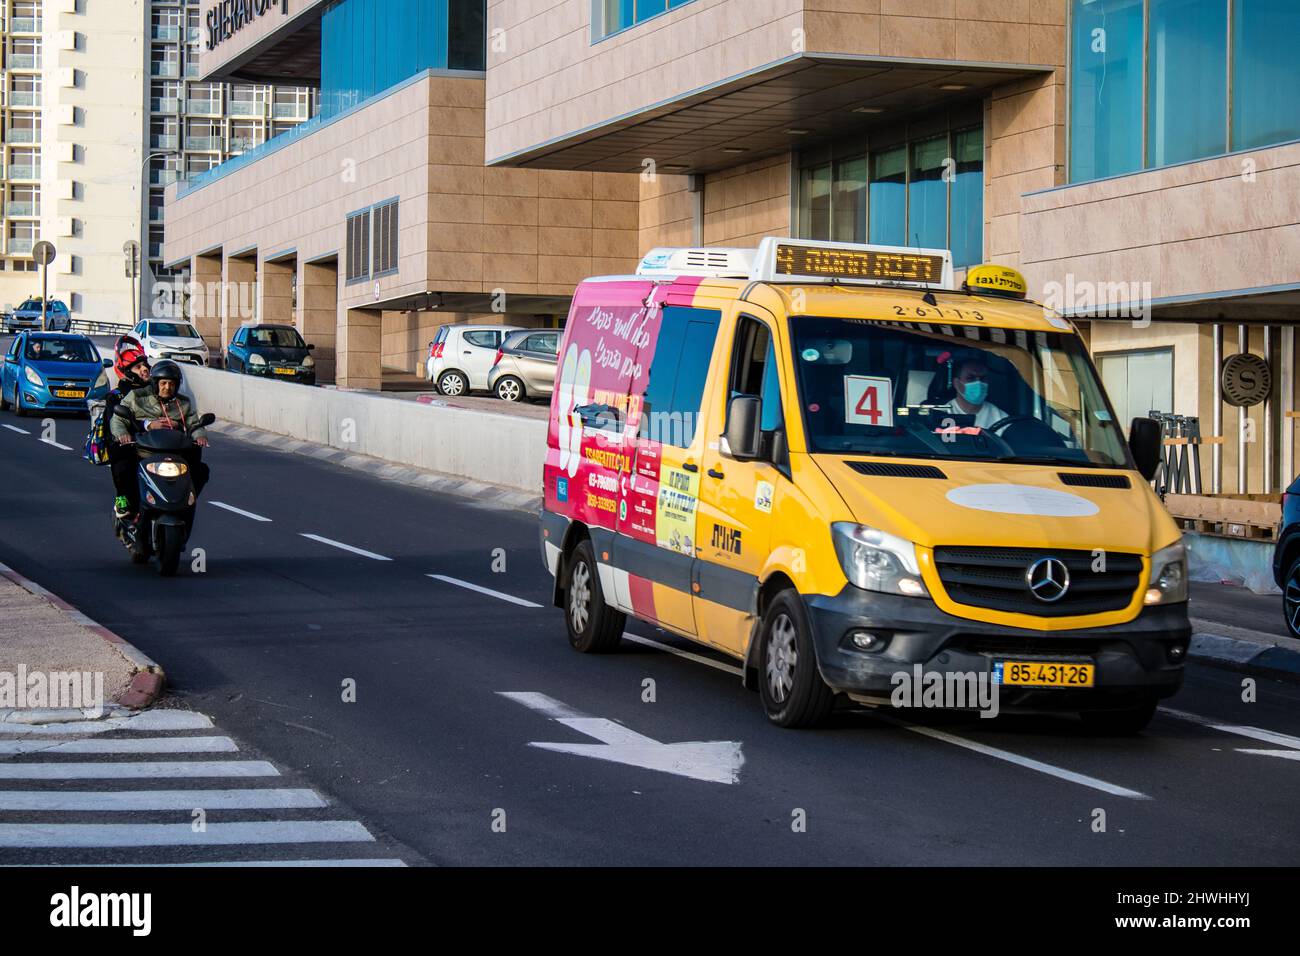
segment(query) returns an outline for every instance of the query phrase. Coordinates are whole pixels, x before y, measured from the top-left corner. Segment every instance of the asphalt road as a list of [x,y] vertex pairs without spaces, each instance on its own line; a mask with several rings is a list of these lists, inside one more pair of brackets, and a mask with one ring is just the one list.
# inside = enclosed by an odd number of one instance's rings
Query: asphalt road
[[[929,716],[918,725],[863,711],[843,713],[823,730],[796,732],[774,728],[726,664],[693,646],[639,625],[632,631],[682,654],[628,641],[614,656],[582,656],[570,651],[539,555],[534,517],[482,507],[218,436],[208,456],[214,474],[191,546],[203,549],[207,570],[167,580],[132,564],[109,531],[110,478],[79,459],[85,421],[59,419],[55,439],[75,452],[40,441],[39,422],[0,413],[0,561],[44,584],[163,663],[180,703],[211,716],[223,733],[298,775],[304,784],[337,799],[406,861],[445,864],[1198,864],[1292,864],[1299,863],[1300,685],[1260,679],[1257,703],[1242,703],[1240,674],[1193,664],[1184,689],[1138,739],[1090,737],[1073,718]],[[737,743],[744,760],[734,783],[713,782],[537,747],[529,743],[597,744],[581,721],[559,722],[561,704],[573,710],[663,743],[710,741]],[[346,681],[355,681],[356,702],[342,701]],[[643,698],[646,679],[654,681],[654,703]],[[1192,613],[1205,618],[1203,588]]]

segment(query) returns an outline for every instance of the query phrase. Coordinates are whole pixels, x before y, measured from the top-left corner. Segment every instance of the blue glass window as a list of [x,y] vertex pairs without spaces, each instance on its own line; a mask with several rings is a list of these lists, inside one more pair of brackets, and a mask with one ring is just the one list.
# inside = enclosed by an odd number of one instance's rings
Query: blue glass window
[[869,241],[876,244],[901,246],[906,244],[906,147],[892,149],[873,153],[870,158],[871,166],[871,180],[869,186]]
[[944,135],[915,143],[911,147],[911,179],[908,189],[908,220],[906,245],[929,248],[947,248],[947,183],[944,178],[948,153],[948,137]]
[[1135,171],[1142,166],[1143,70],[1143,0],[1073,0],[1071,64],[1071,177],[1075,182]]
[[721,315],[718,311],[681,307],[665,307],[662,311],[660,330],[652,360],[641,420],[640,435],[666,444],[684,448],[692,443],[700,414],[702,398]]
[[1147,165],[1160,166],[1222,153],[1227,149],[1226,111],[1227,107],[1227,4],[1222,0],[1150,0],[1149,37]]
[[691,2],[691,0],[602,0],[602,17],[594,26],[596,38],[602,38],[637,24],[641,23],[667,11]]
[[1300,138],[1300,60],[1297,55],[1297,42],[1300,38],[1300,4],[1293,0],[1234,0],[1233,14],[1232,149],[1243,149],[1264,146]]
[[955,167],[950,199],[951,235],[949,244],[956,268],[976,264],[983,260],[984,192],[983,161],[983,138],[981,129],[970,129],[953,133],[953,156]]

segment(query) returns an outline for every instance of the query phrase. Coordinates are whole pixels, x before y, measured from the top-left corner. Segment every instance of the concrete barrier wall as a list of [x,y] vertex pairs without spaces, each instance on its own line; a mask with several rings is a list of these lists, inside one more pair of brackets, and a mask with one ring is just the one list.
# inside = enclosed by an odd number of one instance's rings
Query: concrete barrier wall
[[434,406],[371,394],[303,386],[212,369],[184,367],[184,392],[196,399],[200,412],[215,414],[220,421],[238,423],[309,442],[446,474],[540,494],[546,437],[546,421]]

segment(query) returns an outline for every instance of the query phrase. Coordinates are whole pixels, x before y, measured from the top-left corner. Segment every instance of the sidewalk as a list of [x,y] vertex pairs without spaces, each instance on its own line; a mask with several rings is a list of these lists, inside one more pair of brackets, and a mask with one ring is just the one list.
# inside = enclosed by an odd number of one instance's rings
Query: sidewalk
[[[115,704],[131,708],[145,708],[161,695],[165,677],[158,665],[129,644],[33,582],[28,581],[6,566],[0,563],[0,722],[26,722],[69,717],[68,707],[79,705],[81,710],[93,709],[96,702],[109,709]],[[79,685],[80,698],[70,702],[69,677],[81,674]]]

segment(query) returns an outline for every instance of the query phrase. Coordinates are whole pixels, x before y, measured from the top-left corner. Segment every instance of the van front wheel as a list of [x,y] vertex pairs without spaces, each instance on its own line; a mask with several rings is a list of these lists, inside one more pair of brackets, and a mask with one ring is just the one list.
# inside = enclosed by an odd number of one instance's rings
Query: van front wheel
[[569,642],[574,649],[582,653],[604,653],[614,650],[619,643],[626,623],[625,615],[609,606],[603,596],[591,541],[581,541],[568,561],[565,608]]
[[835,693],[824,683],[818,670],[809,621],[798,595],[792,590],[785,590],[774,598],[764,616],[760,635],[759,683],[760,695],[768,718],[777,725],[789,728],[812,727],[824,720],[834,707]]

